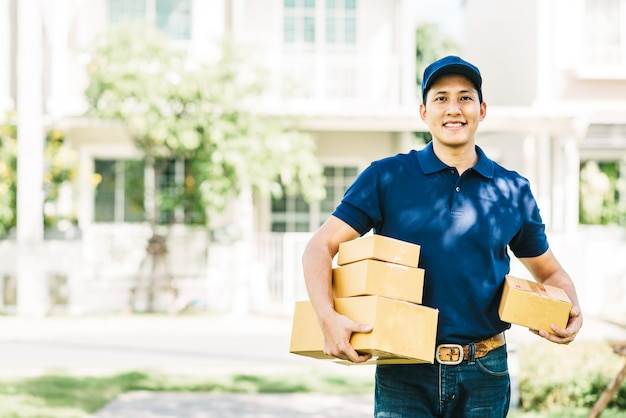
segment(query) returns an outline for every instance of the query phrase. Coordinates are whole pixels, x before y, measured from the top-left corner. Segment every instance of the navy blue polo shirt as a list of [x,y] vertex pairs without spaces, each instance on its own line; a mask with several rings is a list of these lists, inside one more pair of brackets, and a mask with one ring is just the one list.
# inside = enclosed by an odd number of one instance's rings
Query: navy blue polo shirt
[[445,164],[437,158],[430,143],[421,150],[393,156],[376,161],[363,171],[349,188],[333,214],[363,234],[373,229],[375,233],[418,244],[421,248],[419,267],[425,269],[423,304],[439,310],[438,343],[456,343],[463,344],[482,340],[509,328],[511,324],[500,321],[497,311],[501,295],[504,276],[509,272],[510,262],[507,247],[518,257],[530,257],[542,255],[548,248],[544,225],[527,179],[515,172],[507,170],[488,158],[477,146],[478,160],[474,167],[459,175],[456,169]]

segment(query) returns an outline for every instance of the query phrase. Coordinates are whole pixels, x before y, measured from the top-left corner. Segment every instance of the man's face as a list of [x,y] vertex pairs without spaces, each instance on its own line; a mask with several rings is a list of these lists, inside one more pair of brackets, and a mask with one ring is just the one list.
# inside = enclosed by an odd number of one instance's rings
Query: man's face
[[479,124],[484,118],[486,114],[486,104],[479,102],[478,92],[474,85],[464,75],[450,74],[439,77],[427,93],[425,104],[420,105],[420,115],[427,124],[434,140],[442,145],[456,148],[474,144],[474,136]]

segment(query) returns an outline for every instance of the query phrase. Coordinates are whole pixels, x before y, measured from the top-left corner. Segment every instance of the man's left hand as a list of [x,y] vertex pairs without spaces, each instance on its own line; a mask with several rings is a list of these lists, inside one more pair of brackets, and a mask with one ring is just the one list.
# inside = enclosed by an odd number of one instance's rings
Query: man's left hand
[[566,345],[573,342],[582,326],[583,322],[581,311],[579,307],[573,307],[570,312],[568,323],[565,329],[552,325],[551,328],[554,333],[550,333],[544,330],[529,330],[533,333],[551,342],[558,344],[564,344]]

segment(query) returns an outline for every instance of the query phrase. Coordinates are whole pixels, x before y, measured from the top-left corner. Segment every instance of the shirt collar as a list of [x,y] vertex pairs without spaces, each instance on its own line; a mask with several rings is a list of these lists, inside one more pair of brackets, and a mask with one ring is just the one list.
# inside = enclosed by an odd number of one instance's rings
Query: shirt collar
[[[417,154],[420,166],[425,174],[432,174],[439,171],[451,168],[436,157],[433,149],[432,142],[430,142],[421,150]],[[486,155],[479,146],[475,146],[478,158],[477,162],[471,169],[486,178],[492,179],[494,175],[494,162],[486,156]]]

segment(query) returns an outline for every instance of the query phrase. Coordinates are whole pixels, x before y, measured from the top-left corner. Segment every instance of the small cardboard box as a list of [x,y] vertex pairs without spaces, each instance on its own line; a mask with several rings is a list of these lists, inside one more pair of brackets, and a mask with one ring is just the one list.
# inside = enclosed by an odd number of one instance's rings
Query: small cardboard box
[[333,268],[333,288],[335,298],[369,295],[375,295],[417,303],[422,303],[424,276],[425,270],[387,262],[368,259]]
[[375,234],[359,238],[349,241],[341,243],[339,247],[337,265],[345,265],[354,262],[366,259],[372,259],[404,265],[411,267],[417,267],[419,262],[420,246],[415,244],[396,239]]
[[562,289],[552,286],[507,275],[505,281],[503,292],[498,312],[501,320],[530,328],[534,330],[543,330],[555,334],[550,328],[552,324],[565,329],[567,324],[572,304],[567,295]]
[[[353,347],[359,352],[372,354],[373,358],[361,364],[385,364],[434,363],[438,310],[420,305],[378,296],[360,296],[356,297],[335,299],[335,309],[340,313],[360,323],[372,325],[374,329],[369,333],[354,333],[350,341]],[[298,301],[295,306],[290,348],[290,353],[321,359],[333,359],[340,364],[354,364],[323,354],[324,340],[314,309],[309,301]]]

